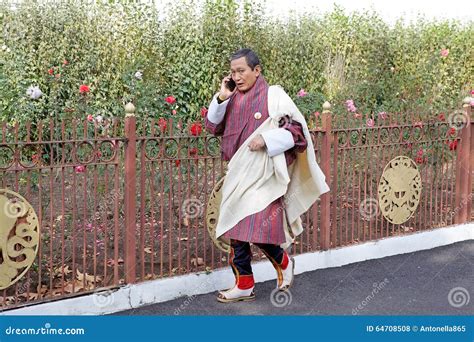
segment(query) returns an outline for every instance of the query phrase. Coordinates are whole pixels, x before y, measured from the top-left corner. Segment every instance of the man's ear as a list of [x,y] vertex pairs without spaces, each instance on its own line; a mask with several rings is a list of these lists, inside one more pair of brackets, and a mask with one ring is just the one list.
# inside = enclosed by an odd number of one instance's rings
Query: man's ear
[[258,77],[261,73],[261,67],[260,65],[256,65],[255,68],[256,76]]

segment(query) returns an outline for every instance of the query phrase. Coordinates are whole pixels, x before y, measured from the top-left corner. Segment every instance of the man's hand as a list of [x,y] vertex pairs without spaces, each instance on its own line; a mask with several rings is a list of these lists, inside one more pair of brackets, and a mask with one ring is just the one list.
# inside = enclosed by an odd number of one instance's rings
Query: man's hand
[[262,149],[266,147],[265,141],[264,141],[263,137],[259,134],[258,136],[254,137],[251,141],[248,146],[249,146],[250,151],[257,151]]
[[229,81],[231,78],[231,76],[227,76],[225,77],[224,77],[221,83],[220,91],[219,92],[219,98],[220,96],[221,100],[225,100],[227,99],[235,93],[237,89],[237,87],[232,91],[229,90],[226,85]]

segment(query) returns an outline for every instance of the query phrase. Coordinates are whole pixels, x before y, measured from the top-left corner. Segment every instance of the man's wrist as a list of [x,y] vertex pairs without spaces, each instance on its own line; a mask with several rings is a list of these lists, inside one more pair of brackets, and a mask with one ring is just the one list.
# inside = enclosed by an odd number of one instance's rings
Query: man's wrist
[[218,94],[217,99],[217,101],[219,104],[225,101],[226,100],[228,99],[224,97],[220,94]]

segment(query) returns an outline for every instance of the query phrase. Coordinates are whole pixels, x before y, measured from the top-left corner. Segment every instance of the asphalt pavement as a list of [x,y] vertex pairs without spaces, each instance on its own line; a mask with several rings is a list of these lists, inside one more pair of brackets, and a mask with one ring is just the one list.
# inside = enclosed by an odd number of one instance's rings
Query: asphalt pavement
[[273,291],[276,285],[276,280],[255,284],[256,301],[225,304],[217,302],[216,293],[178,298],[174,300],[116,313],[115,315],[474,315],[474,240],[470,240],[432,249],[355,263],[343,266],[318,270],[297,275],[294,284],[289,293],[284,294]]

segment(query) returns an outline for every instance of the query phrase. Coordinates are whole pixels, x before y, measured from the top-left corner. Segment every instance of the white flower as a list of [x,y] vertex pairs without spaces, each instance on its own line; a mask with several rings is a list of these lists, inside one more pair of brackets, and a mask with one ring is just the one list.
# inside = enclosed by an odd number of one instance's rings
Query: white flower
[[2,45],[2,50],[6,50],[7,48],[7,46],[6,45]]
[[137,71],[134,75],[134,76],[136,79],[141,80],[143,75],[144,74],[140,71]]
[[38,86],[31,86],[27,89],[26,93],[28,97],[29,96],[32,99],[37,99],[42,96],[43,93],[42,92],[39,88]]
[[97,123],[100,123],[104,120],[103,119],[102,115],[97,115],[95,118],[95,119]]

